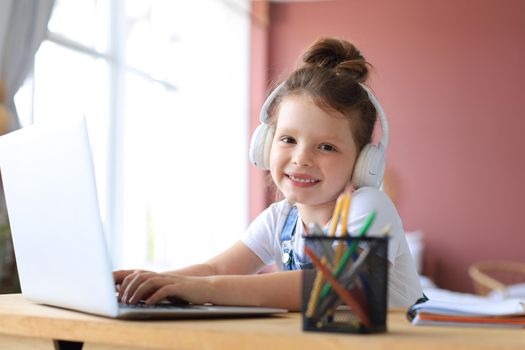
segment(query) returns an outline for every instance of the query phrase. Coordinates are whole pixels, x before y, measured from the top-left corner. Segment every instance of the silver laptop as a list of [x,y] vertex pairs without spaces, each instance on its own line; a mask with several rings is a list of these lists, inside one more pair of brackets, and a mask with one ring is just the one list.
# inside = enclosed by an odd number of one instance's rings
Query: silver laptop
[[264,315],[286,312],[286,310],[273,308],[194,305],[158,305],[153,307],[121,305],[117,300],[110,259],[100,217],[92,159],[85,120],[81,118],[59,124],[36,124],[0,137],[0,166],[22,292],[25,297],[34,302],[115,318],[162,318]]

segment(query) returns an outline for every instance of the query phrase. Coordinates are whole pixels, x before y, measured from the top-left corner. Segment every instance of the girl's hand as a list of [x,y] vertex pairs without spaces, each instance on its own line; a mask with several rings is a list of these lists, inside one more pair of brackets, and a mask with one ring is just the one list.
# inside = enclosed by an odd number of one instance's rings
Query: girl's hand
[[118,271],[113,271],[113,276],[116,288],[118,292],[118,301],[122,300],[123,295],[128,283],[131,281],[128,277],[130,275],[138,273],[146,272],[150,272],[152,271],[140,270],[116,270]]
[[119,297],[122,302],[131,304],[135,304],[142,300],[147,304],[155,304],[169,297],[176,297],[195,304],[203,304],[210,301],[210,295],[211,279],[208,277],[198,277],[177,275],[172,273],[157,273],[149,271],[138,270],[114,271],[115,283],[120,284],[119,291]]

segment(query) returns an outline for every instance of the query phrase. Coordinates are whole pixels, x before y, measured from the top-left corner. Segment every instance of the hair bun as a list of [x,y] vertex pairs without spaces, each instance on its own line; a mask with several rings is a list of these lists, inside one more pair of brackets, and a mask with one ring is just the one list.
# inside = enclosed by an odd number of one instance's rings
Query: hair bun
[[335,38],[321,38],[314,42],[305,52],[302,57],[305,67],[318,67],[328,69],[335,69],[336,73],[347,74],[351,76],[358,82],[365,82],[368,75],[368,64],[358,49],[352,44],[344,40]]

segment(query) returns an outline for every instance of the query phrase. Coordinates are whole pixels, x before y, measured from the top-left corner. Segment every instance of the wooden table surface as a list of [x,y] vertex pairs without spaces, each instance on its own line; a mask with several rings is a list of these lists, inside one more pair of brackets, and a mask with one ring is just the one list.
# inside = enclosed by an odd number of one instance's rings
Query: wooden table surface
[[0,349],[56,349],[59,340],[83,343],[82,349],[139,349],[154,348],[177,349],[268,349],[272,350],[281,349],[323,350],[334,349],[398,349],[402,350],[417,349],[427,350],[434,349],[525,349],[525,329],[478,328],[450,327],[415,327],[408,322],[402,310],[390,311],[388,317],[388,329],[387,333],[366,335],[317,332],[306,332],[302,330],[301,315],[297,313],[258,318],[143,321],[130,321],[116,320],[35,304],[28,301],[20,294],[0,295]]

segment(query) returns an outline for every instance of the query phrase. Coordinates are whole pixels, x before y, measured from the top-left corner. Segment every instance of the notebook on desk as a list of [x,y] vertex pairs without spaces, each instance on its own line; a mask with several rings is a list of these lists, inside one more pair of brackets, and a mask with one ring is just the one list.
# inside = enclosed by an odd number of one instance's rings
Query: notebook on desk
[[182,306],[165,305],[154,307],[131,307],[119,304],[116,296],[111,264],[99,211],[93,164],[85,119],[77,119],[58,125],[32,125],[0,137],[0,166],[22,292],[25,297],[35,302],[115,318],[156,318],[237,316],[248,315],[264,315],[287,312],[283,309],[252,307],[186,305]]

